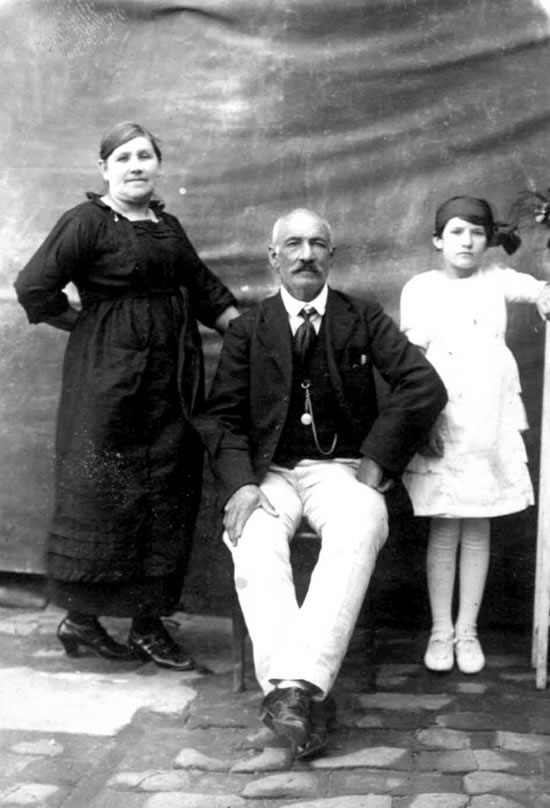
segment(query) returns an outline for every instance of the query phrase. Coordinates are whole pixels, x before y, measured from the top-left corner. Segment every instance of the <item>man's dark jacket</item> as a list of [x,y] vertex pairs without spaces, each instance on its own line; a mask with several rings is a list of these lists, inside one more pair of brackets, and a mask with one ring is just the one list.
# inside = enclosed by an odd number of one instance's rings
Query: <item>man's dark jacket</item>
[[[393,321],[374,300],[363,300],[329,289],[323,329],[331,383],[341,417],[357,436],[357,457],[363,455],[373,459],[392,477],[400,475],[417,449],[423,442],[447,400],[446,389],[432,366],[399,330]],[[218,366],[206,406],[195,422],[207,448],[214,472],[222,487],[221,495],[224,502],[241,486],[262,481],[274,456],[288,410],[292,383],[292,338],[287,313],[280,294],[275,294],[232,321],[226,334]],[[375,367],[389,387],[383,406],[379,412],[374,375]]]

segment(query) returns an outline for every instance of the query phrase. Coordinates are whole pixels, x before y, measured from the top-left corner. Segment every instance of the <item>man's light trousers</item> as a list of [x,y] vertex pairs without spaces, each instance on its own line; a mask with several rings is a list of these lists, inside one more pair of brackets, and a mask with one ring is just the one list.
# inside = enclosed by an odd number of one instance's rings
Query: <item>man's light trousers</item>
[[[301,461],[292,469],[272,465],[261,485],[262,490],[280,515],[275,518],[259,507],[249,517],[237,546],[230,548],[233,553],[235,585],[253,646],[256,676],[265,694],[280,680],[305,680],[318,688],[318,697],[324,698],[331,689],[347,650],[378,554],[388,535],[387,509],[383,495],[359,482],[355,477],[360,460],[333,459],[326,461]],[[290,562],[290,543],[304,515],[321,539],[320,555],[312,574],[307,595],[301,607],[297,603]]]

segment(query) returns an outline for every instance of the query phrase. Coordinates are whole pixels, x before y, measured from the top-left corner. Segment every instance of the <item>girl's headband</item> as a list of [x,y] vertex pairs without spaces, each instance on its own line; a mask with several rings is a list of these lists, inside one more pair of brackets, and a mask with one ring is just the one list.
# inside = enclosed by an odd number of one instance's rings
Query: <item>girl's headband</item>
[[440,237],[447,222],[451,219],[457,217],[476,225],[483,226],[487,236],[487,243],[488,247],[502,246],[509,255],[515,252],[520,245],[521,241],[514,227],[502,222],[496,222],[490,204],[484,199],[467,196],[457,196],[449,199],[437,209],[435,220],[434,236]]

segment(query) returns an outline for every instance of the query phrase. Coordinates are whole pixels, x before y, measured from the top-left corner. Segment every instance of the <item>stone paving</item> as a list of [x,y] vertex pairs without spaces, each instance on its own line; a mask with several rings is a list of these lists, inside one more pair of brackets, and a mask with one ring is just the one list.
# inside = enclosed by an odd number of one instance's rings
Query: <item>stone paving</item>
[[[172,628],[181,633],[194,655],[212,671],[208,674],[174,673],[134,661],[116,665],[94,657],[66,658],[54,635],[61,614],[51,607],[43,610],[0,609],[0,807],[29,806],[52,808],[302,808],[550,808],[550,691],[536,691],[530,666],[528,634],[485,632],[483,645],[488,653],[488,668],[477,676],[429,674],[421,663],[426,634],[378,628],[376,634],[376,688],[369,685],[362,632],[358,631],[335,690],[337,722],[325,755],[309,762],[292,763],[289,750],[256,719],[261,698],[249,669],[245,693],[234,695],[231,688],[231,627],[228,619],[177,614]],[[127,628],[122,621],[106,621],[111,632],[121,640]]]

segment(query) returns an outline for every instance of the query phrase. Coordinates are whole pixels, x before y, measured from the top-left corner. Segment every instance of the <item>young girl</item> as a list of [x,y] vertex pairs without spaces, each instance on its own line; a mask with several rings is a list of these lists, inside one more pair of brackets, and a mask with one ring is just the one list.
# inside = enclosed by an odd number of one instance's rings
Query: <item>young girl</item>
[[[486,660],[477,637],[477,619],[484,591],[489,560],[490,538],[489,517],[518,512],[534,502],[522,432],[527,426],[516,362],[505,343],[506,303],[513,301],[534,302],[543,318],[550,312],[550,291],[545,283],[526,274],[493,265],[481,266],[486,248],[502,244],[490,205],[484,200],[460,195],[449,199],[437,209],[433,244],[442,254],[442,268],[414,276],[404,287],[401,300],[401,327],[411,341],[423,349],[446,385],[449,399],[425,452],[414,457],[403,479],[416,515],[431,517],[427,559],[427,579],[433,626],[423,662],[429,670],[441,672],[451,670],[455,660],[462,673],[475,674],[483,668]],[[453,627],[452,604],[459,544],[460,550],[458,616]]]

